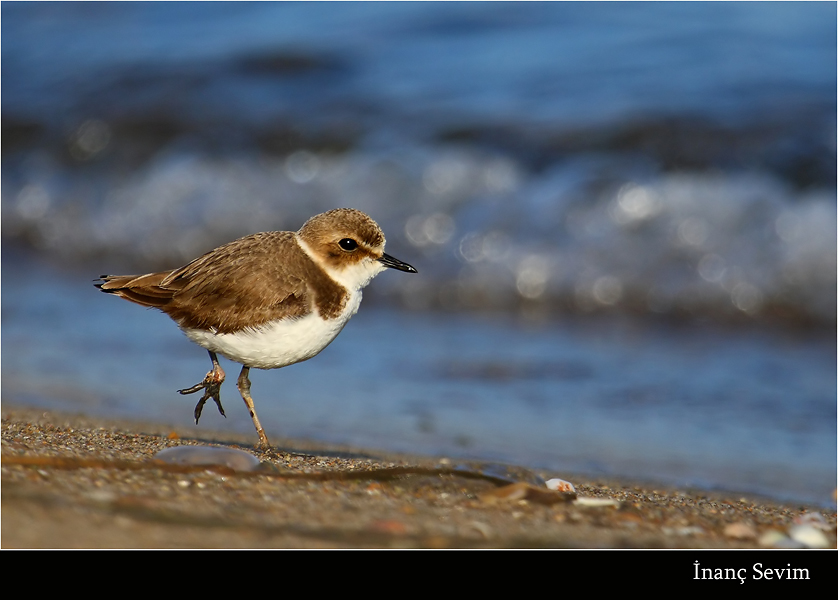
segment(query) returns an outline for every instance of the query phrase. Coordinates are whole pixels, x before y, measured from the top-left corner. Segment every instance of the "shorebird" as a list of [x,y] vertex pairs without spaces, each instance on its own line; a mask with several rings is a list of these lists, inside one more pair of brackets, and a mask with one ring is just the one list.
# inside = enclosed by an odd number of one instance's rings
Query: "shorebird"
[[206,401],[212,399],[225,417],[219,391],[226,375],[217,360],[219,354],[243,366],[236,384],[248,409],[263,448],[271,447],[258,418],[250,392],[250,368],[276,369],[310,359],[323,350],[340,332],[359,307],[363,288],[378,274],[388,268],[416,274],[416,268],[384,253],[385,237],[376,222],[359,210],[342,208],[329,211],[310,218],[298,231],[264,232],[243,237],[212,250],[177,269],[140,275],[102,275],[96,285],[101,291],[165,312],[191,340],[208,351],[213,366],[201,382],[177,392],[187,394],[204,391],[193,412],[197,425]]

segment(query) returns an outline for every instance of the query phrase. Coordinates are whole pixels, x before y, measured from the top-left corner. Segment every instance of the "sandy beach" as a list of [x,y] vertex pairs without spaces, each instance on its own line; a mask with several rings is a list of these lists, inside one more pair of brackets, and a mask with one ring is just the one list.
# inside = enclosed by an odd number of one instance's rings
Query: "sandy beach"
[[[193,429],[175,429],[159,424],[83,417],[12,406],[4,402],[2,414],[2,548],[685,548],[836,547],[836,514],[834,509],[781,504],[757,498],[689,489],[670,489],[645,483],[591,479],[568,473],[533,472],[517,467],[460,462],[456,460],[386,454],[352,448],[327,447],[303,441],[274,439],[275,452],[256,451],[251,437]],[[163,461],[154,457],[160,450],[184,445],[217,447],[250,452],[260,460],[253,470]],[[549,490],[543,482],[557,477],[573,483],[576,492]]]

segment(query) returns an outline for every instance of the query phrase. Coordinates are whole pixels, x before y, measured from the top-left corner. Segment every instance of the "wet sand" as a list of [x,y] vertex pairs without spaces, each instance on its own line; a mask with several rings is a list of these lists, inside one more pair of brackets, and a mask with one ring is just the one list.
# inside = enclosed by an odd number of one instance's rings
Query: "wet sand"
[[[2,411],[2,529],[0,541],[3,548],[749,548],[772,547],[836,547],[836,512],[832,509],[783,504],[744,495],[662,487],[638,482],[595,479],[570,473],[533,472],[520,468],[334,447],[302,441],[270,438],[276,450],[266,453],[254,449],[255,436],[213,432],[200,428],[172,428],[160,424],[86,417],[13,406],[6,402]],[[162,449],[181,445],[213,445],[253,452],[262,462],[254,471],[236,471],[232,468],[165,463],[153,457]],[[543,481],[557,477],[574,483],[576,493],[547,490]]]

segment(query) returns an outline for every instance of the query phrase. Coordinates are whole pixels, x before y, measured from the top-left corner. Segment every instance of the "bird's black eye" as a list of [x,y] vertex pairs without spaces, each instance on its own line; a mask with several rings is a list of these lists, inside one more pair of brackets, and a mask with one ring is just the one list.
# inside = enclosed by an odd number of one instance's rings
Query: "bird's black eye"
[[343,250],[351,252],[355,250],[358,246],[356,241],[350,238],[345,238],[339,241],[339,245]]

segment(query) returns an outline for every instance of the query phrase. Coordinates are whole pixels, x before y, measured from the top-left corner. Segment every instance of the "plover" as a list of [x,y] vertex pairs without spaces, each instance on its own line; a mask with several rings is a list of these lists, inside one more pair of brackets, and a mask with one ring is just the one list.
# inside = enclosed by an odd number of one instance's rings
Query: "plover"
[[218,362],[218,354],[242,365],[237,386],[253,421],[262,447],[269,448],[269,442],[257,416],[250,393],[249,369],[278,369],[312,358],[325,348],[340,332],[359,307],[363,288],[378,274],[388,267],[410,273],[418,272],[412,266],[384,253],[385,238],[379,226],[366,213],[353,209],[336,209],[311,217],[298,232],[285,231],[256,233],[223,245],[176,269],[142,275],[102,275],[95,287],[141,305],[159,309],[172,318],[189,339],[207,350],[212,361],[212,368],[200,383],[178,391],[183,395],[205,390],[194,411],[196,425],[207,400],[213,398],[221,415],[225,414],[220,399],[220,389],[226,375]]

